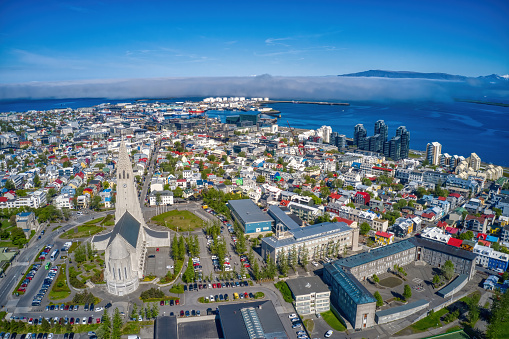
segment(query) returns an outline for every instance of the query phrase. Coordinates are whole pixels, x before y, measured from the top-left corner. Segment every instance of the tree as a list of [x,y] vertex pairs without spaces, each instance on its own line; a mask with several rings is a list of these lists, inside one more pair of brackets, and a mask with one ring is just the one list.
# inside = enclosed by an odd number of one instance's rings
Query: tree
[[257,260],[255,260],[253,266],[253,272],[254,280],[259,281],[261,277],[260,274],[260,270],[259,265]]
[[266,180],[264,176],[262,175],[258,175],[256,178],[256,182],[259,183],[265,183]]
[[266,267],[265,274],[267,278],[273,280],[277,272],[277,268],[270,256],[270,254],[267,254],[266,261],[267,265]]
[[92,209],[98,211],[100,210],[101,206],[101,200],[102,200],[100,196],[99,195],[95,195],[92,199],[92,200],[90,204],[90,209]]
[[178,250],[178,259],[180,260],[184,260],[186,251],[185,241],[183,236],[181,236],[179,237]]
[[[43,317],[41,325],[41,331],[46,332],[48,332],[50,328],[50,324],[49,324],[48,320],[45,320],[47,319]],[[12,327],[11,330],[13,330]]]
[[179,198],[181,198],[183,194],[183,191],[181,187],[176,187],[173,192],[174,196],[174,197]]
[[122,320],[120,313],[117,307],[115,309],[113,317],[112,326],[111,338],[114,339],[120,339],[121,337],[121,331],[123,323]]
[[132,319],[136,319],[138,310],[137,308],[137,304],[135,303],[133,303],[133,306],[130,317]]
[[161,193],[160,192],[156,192],[155,197],[155,201],[157,206],[159,206],[160,205],[162,201],[161,197]]
[[464,240],[471,240],[474,236],[473,232],[469,230],[469,231],[463,233],[459,235],[459,239]]
[[39,175],[37,173],[34,177],[33,182],[35,187],[40,187],[41,182],[40,179]]
[[297,252],[296,247],[294,244],[291,249],[290,256],[290,265],[292,268],[292,270],[296,271],[296,269],[298,262],[298,256]]
[[[243,234],[239,234],[237,239],[236,246],[236,250],[239,255],[242,254],[244,254],[247,250],[245,236],[244,238]],[[241,233],[240,231],[239,233]]]
[[468,304],[469,308],[468,319],[472,328],[476,325],[475,324],[479,318],[480,314],[480,310],[478,305],[480,298],[480,294],[478,293],[473,293],[470,299]]
[[362,235],[366,235],[371,229],[371,228],[367,222],[362,222],[364,223],[361,223],[359,230],[360,228],[360,234]]
[[375,283],[379,283],[380,279],[379,278],[376,274],[373,274],[372,278]]
[[412,296],[412,292],[410,287],[409,285],[405,285],[404,288],[403,297],[404,297],[406,301],[407,300]]
[[24,232],[21,228],[17,227],[14,228],[10,230],[11,235],[10,235],[12,243],[20,248],[22,248],[28,241]]
[[175,235],[172,240],[171,244],[171,248],[172,258],[175,260],[179,259],[179,243],[177,239],[177,236]]
[[187,283],[194,281],[194,276],[195,276],[194,272],[194,268],[193,263],[191,258],[189,258],[188,263],[186,270],[183,275],[182,280]]
[[377,290],[374,294],[374,296],[376,300],[376,306],[379,307],[383,306],[384,302],[382,297],[378,291]]
[[288,259],[285,253],[285,251],[281,251],[281,252],[278,258],[278,267],[280,272],[283,276],[287,276],[288,272]]
[[490,311],[490,315],[487,328],[486,335],[488,339],[494,339],[503,338],[503,334],[506,333],[506,325],[509,321],[509,293],[502,293],[496,292],[494,298]]
[[157,303],[153,303],[152,306],[151,312],[152,314],[152,318],[157,318],[157,317],[159,313],[159,305],[158,307]]
[[445,278],[446,280],[450,280],[454,274],[454,265],[451,260],[447,260],[443,266],[442,269],[442,274]]
[[12,180],[8,179],[10,180],[7,180],[4,187],[8,190],[15,190],[16,188]]
[[307,247],[305,246],[303,246],[301,252],[300,250],[300,255],[299,257],[301,266],[303,267],[306,272],[307,270],[307,266],[309,263],[309,251]]
[[441,279],[440,280],[440,275],[436,274],[437,275],[434,275],[432,282],[435,286],[439,284]]

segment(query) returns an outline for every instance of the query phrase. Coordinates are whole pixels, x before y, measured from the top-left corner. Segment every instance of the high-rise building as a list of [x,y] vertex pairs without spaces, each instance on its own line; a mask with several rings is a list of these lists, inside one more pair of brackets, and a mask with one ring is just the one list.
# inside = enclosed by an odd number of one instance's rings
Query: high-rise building
[[382,153],[384,152],[384,144],[387,140],[388,136],[388,127],[385,123],[384,120],[378,120],[375,124],[374,133],[375,136],[379,134],[378,138],[377,149],[376,151]]
[[442,145],[437,142],[427,143],[426,154],[426,158],[431,165],[440,165],[440,161],[441,149]]
[[480,169],[481,161],[480,157],[475,153],[471,153],[469,161],[469,167],[476,171]]
[[449,167],[451,165],[451,161],[452,157],[447,153],[445,153],[440,156],[440,166],[447,167],[445,166]]
[[324,125],[317,130],[318,134],[318,135],[322,137],[324,143],[330,143],[330,137],[332,132],[332,128],[330,126],[326,126]]
[[331,144],[335,146],[339,148],[337,149],[341,149],[346,147],[346,136],[338,133],[339,132],[332,132],[331,135],[330,144]]
[[399,136],[394,136],[389,142],[389,157],[394,161],[401,159],[401,137]]
[[363,125],[364,124],[358,124],[355,126],[354,133],[354,145],[355,145],[360,149],[364,150],[367,148],[366,141],[367,132]]
[[400,126],[396,131],[396,136],[400,136],[401,138],[401,158],[408,158],[409,156],[409,151],[410,133],[406,128],[405,126]]

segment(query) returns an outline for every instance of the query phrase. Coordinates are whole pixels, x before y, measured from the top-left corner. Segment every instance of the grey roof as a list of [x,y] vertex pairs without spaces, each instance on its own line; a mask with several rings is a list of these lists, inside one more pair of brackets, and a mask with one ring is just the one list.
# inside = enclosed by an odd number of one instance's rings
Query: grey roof
[[438,295],[444,298],[447,295],[452,291],[462,284],[465,280],[468,280],[468,276],[464,274],[461,274],[453,281],[443,288],[437,292],[437,296]]
[[314,237],[318,235],[322,235],[326,233],[333,233],[350,231],[351,229],[346,223],[342,222],[333,222],[335,223],[328,222],[312,225],[294,230],[291,231],[297,240],[301,240],[305,238],[309,238]]
[[218,307],[223,334],[225,339],[251,339],[247,331],[245,322],[241,310],[247,308],[254,308],[259,321],[266,338],[283,339],[287,339],[288,336],[280,319],[274,307],[273,303],[269,300],[261,301],[222,305]]
[[289,229],[291,230],[296,229],[301,227],[291,218],[284,212],[282,211],[280,207],[272,205],[268,209],[268,214],[275,219],[278,220]]
[[267,222],[265,221],[273,222],[273,220],[269,215],[265,213],[250,199],[242,199],[240,200],[229,200],[228,203],[230,208],[234,210],[244,223]]
[[475,253],[443,243],[429,239],[418,237],[414,237],[407,240],[414,242],[415,246],[419,246],[423,247],[444,253],[454,256],[466,259],[473,261],[476,259],[477,255]]
[[402,306],[394,307],[376,312],[376,316],[378,317],[382,317],[393,314],[406,311],[415,308],[426,305],[429,305],[430,302],[426,299],[420,299],[420,300],[403,305]]
[[144,227],[145,232],[149,235],[155,238],[159,238],[161,239],[168,238],[169,236],[169,232],[165,231],[157,231],[153,230],[148,227]]
[[117,235],[121,235],[130,245],[136,248],[140,228],[140,224],[138,220],[133,217],[129,212],[125,212],[124,214],[116,224],[111,234],[110,241],[109,239],[108,246],[109,246],[113,240]]
[[376,302],[376,300],[371,294],[355,277],[355,276],[346,270],[343,270],[341,266],[338,265],[336,260],[336,262],[326,264],[324,267],[331,275],[334,279],[350,297],[357,304],[365,304],[369,303]]
[[310,277],[301,277],[287,280],[286,282],[294,295],[294,296],[311,294],[312,293],[318,293],[329,292],[329,288],[320,278],[316,276]]
[[99,234],[94,236],[93,240],[94,242],[98,242],[103,241],[111,237],[112,231],[109,232],[104,234]]
[[397,253],[413,248],[415,248],[415,244],[410,241],[412,239],[407,239],[402,241],[396,242],[392,244],[370,250],[369,252],[365,252],[345,258],[340,259],[335,262],[339,265],[350,268],[365,264]]
[[161,316],[156,319],[154,325],[154,339],[178,338],[177,331],[177,321],[175,316]]

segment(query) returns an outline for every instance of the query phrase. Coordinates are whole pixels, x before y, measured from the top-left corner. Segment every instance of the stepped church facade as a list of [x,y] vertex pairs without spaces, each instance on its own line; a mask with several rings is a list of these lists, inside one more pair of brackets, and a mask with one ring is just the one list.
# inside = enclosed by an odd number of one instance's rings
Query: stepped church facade
[[104,275],[108,292],[115,295],[122,296],[136,291],[139,286],[139,281],[143,278],[146,258],[147,248],[152,247],[170,247],[170,232],[153,231],[146,225],[138,198],[138,194],[135,184],[132,166],[124,140],[120,144],[116,175],[117,185],[117,195],[115,207],[115,225],[110,232],[94,236],[92,241],[96,249],[105,251],[105,262]]

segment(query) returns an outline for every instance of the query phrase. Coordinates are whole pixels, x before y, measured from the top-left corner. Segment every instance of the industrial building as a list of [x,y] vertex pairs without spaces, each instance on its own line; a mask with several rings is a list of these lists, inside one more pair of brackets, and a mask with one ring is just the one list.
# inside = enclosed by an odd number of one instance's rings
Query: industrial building
[[238,222],[246,234],[262,233],[267,233],[271,232],[275,221],[269,215],[264,212],[250,199],[242,199],[240,200],[232,200],[228,201],[228,206],[231,211],[233,219]]

